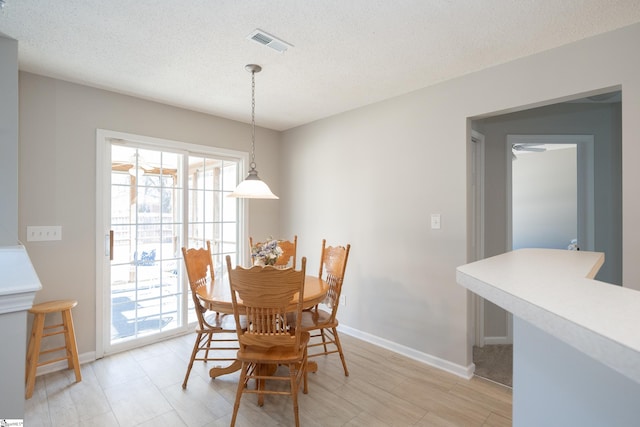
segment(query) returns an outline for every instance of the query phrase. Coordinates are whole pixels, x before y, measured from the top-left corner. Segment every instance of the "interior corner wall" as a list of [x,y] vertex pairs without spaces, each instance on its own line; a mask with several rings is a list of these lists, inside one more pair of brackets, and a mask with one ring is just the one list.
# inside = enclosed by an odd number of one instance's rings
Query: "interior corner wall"
[[[322,237],[336,243],[347,242],[353,244],[345,280],[346,305],[340,307],[340,324],[381,338],[414,351],[465,366],[471,363],[467,336],[471,334],[466,292],[455,282],[455,268],[467,261],[467,216],[466,159],[468,118],[480,118],[552,104],[581,94],[586,95],[606,88],[621,87],[624,99],[622,106],[622,169],[623,227],[625,236],[640,236],[640,197],[636,183],[640,181],[640,169],[635,166],[640,156],[640,57],[637,53],[637,42],[640,38],[640,23],[628,27],[490,68],[404,95],[350,111],[284,132],[282,152],[282,207],[281,228],[286,234],[298,233],[300,253],[315,255]],[[640,288],[640,240],[629,237],[623,241],[624,285]],[[429,219],[432,212],[441,214],[441,229],[431,229]]]
[[[73,311],[79,354],[92,353],[96,348],[95,306],[96,302],[96,229],[96,128],[248,152],[251,139],[250,125],[119,94],[24,72],[19,73],[19,237],[24,241],[43,287],[36,297],[36,303],[54,299],[73,298],[78,300],[78,305]],[[280,191],[279,174],[279,132],[257,128],[256,156],[259,160],[260,173],[277,195]],[[256,235],[278,235],[280,204],[270,200],[250,200],[249,205],[249,233]],[[26,242],[26,227],[33,225],[62,225],[62,241]]]

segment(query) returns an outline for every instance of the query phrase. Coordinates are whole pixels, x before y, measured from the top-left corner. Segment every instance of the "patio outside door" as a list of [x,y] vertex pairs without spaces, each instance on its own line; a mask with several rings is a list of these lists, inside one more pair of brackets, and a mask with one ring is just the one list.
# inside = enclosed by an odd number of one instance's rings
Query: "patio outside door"
[[224,274],[224,257],[229,254],[236,260],[243,249],[239,243],[245,237],[243,217],[244,204],[236,199],[224,197],[237,186],[242,159],[212,148],[157,140],[127,135],[131,139],[111,136],[98,136],[98,161],[102,166],[102,175],[98,174],[98,223],[103,231],[97,246],[98,261],[97,274],[98,297],[96,319],[99,340],[102,345],[97,345],[96,357],[153,342],[164,337],[181,333],[196,319],[182,257],[182,247],[203,247],[210,240],[216,276]]
[[180,277],[180,246],[183,241],[183,214],[182,203],[184,187],[181,176],[182,154],[112,144],[111,203],[111,264],[110,273],[111,325],[110,342],[113,344],[183,327],[182,312],[182,287]]

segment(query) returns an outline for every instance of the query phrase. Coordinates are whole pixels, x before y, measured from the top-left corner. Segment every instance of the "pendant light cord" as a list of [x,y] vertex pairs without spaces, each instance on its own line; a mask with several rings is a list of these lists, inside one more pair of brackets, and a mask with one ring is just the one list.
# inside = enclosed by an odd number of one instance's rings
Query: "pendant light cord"
[[251,115],[252,133],[252,140],[251,159],[250,168],[254,170],[256,166],[255,161],[255,71],[251,71],[252,79],[252,111]]
[[231,197],[252,199],[279,199],[276,195],[272,193],[267,184],[262,181],[259,177],[256,169],[255,156],[255,73],[260,72],[263,68],[256,64],[249,64],[245,66],[245,70],[251,72],[251,139],[250,168],[244,180],[238,184],[235,190],[228,195]]

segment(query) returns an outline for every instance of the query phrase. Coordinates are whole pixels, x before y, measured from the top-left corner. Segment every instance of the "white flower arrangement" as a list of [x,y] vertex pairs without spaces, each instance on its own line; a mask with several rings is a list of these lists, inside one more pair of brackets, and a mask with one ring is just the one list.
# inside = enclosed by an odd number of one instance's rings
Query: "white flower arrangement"
[[251,254],[254,265],[260,265],[264,266],[269,265],[274,265],[277,259],[283,252],[279,246],[278,241],[273,239],[270,237],[265,243],[259,244],[254,245],[251,249]]

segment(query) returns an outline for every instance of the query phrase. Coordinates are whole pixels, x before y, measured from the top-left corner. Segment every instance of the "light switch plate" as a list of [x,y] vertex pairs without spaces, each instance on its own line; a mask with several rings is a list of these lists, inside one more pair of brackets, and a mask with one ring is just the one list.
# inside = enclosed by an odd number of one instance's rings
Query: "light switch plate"
[[440,229],[441,227],[441,218],[440,214],[431,214],[431,229]]
[[27,241],[52,241],[61,240],[61,226],[27,226]]

